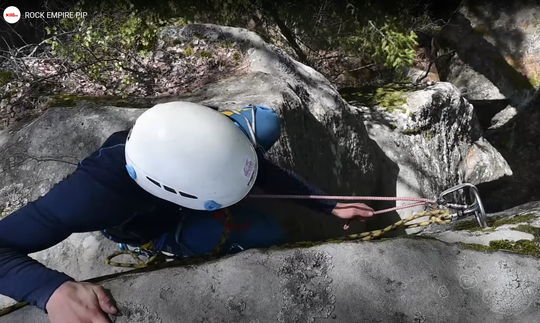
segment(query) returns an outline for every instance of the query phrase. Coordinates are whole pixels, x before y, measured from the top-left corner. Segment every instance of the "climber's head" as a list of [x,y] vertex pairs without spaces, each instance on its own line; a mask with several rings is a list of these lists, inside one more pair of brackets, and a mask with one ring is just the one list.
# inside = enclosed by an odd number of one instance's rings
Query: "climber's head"
[[158,104],[144,112],[136,121],[127,139],[125,147],[126,167],[131,177],[145,190],[155,196],[187,208],[202,210],[213,210],[233,205],[245,197],[253,186],[258,170],[258,161],[254,144],[232,120],[212,108],[188,102],[171,102],[162,104]]

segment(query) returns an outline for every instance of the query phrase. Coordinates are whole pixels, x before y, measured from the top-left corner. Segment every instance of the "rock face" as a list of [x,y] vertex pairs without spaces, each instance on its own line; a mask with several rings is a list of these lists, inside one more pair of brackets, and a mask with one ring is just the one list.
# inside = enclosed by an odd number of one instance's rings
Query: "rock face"
[[540,6],[534,2],[488,2],[469,1],[455,14],[453,19],[443,29],[441,35],[441,44],[449,47],[453,54],[440,57],[437,65],[443,81],[451,82],[459,88],[465,97],[473,102],[477,114],[483,119],[484,126],[487,130],[485,136],[504,157],[513,171],[513,176],[482,187],[485,192],[486,209],[496,212],[540,198],[538,160],[540,156],[540,147],[538,143],[540,120],[538,87],[540,83],[540,56],[538,51],[540,31]]
[[[393,163],[398,164],[399,172],[396,178],[386,178],[385,189],[393,189],[390,183],[397,182],[395,191],[387,191],[387,196],[435,197],[441,192],[459,183],[468,182],[474,184],[486,183],[513,174],[506,162],[493,146],[482,137],[482,131],[473,111],[473,106],[461,96],[457,88],[449,83],[437,83],[424,89],[400,93],[404,99],[404,104],[399,104],[392,108],[382,106],[368,107],[358,106],[358,110],[362,113],[369,135],[379,146]],[[411,210],[404,210],[400,213],[402,218],[411,214]],[[422,211],[420,207],[415,211]]]
[[[540,311],[540,280],[538,276],[538,262],[536,258],[497,251],[486,253],[428,238],[396,238],[377,242],[327,244],[309,248],[272,251],[246,251],[228,258],[190,268],[174,268],[138,275],[129,275],[102,283],[113,294],[123,314],[113,322],[120,323],[174,323],[180,318],[186,322],[315,322],[321,320],[336,322],[386,322],[390,323],[417,322],[465,323],[470,322],[536,322]],[[0,317],[0,322],[46,323],[46,315],[33,308],[24,308],[5,317]],[[510,217],[530,213],[535,219],[528,222],[538,224],[539,209],[538,203],[509,211],[504,215]]]
[[[282,118],[282,138],[269,153],[278,164],[293,171],[331,194],[350,195],[427,196],[467,179],[474,182],[491,181],[508,173],[504,161],[487,143],[483,142],[470,115],[470,108],[454,88],[446,84],[410,94],[408,105],[416,120],[406,114],[392,114],[400,126],[415,126],[433,133],[433,138],[427,139],[420,135],[406,135],[383,130],[376,120],[369,120],[366,113],[347,104],[328,81],[319,73],[292,60],[280,50],[263,42],[258,36],[241,29],[204,25],[192,25],[164,30],[164,36],[180,40],[201,36],[218,41],[233,39],[241,42],[250,61],[250,73],[208,85],[188,95],[148,100],[147,106],[166,101],[185,100],[223,108],[239,108],[249,104],[258,104],[274,108]],[[293,251],[276,256],[254,252],[215,264],[224,277],[231,275],[268,275],[268,287],[248,289],[232,280],[220,286],[217,282],[208,290],[195,288],[199,282],[208,288],[206,275],[195,276],[212,267],[201,267],[189,272],[184,270],[163,272],[148,281],[132,281],[132,287],[144,290],[151,281],[161,286],[173,275],[179,274],[178,283],[191,281],[194,293],[184,305],[188,308],[197,303],[211,306],[205,314],[186,310],[187,315],[214,317],[235,315],[231,320],[267,321],[267,317],[276,317],[283,322],[289,322],[293,316],[309,321],[318,316],[326,316],[333,311],[332,299],[343,297],[347,283],[343,279],[333,294],[326,290],[332,284],[325,279],[347,274],[347,270],[332,272],[329,266],[344,266],[347,261],[364,262],[364,256],[354,256],[357,245],[344,245],[342,264],[324,260],[342,247],[329,246],[307,252]],[[0,160],[0,201],[5,215],[45,193],[53,185],[75,169],[78,162],[97,148],[112,132],[128,128],[141,113],[142,109],[95,106],[88,102],[80,102],[77,107],[51,109],[34,121],[0,133],[3,154]],[[116,246],[96,234],[76,234],[53,248],[31,255],[48,265],[81,279],[113,272],[115,268],[103,267],[103,256]],[[311,212],[282,201],[257,201],[256,206],[274,214],[294,236],[295,240],[317,240],[343,235],[343,221]],[[174,286],[155,295],[146,294],[147,304],[136,298],[127,299],[128,289],[122,302],[131,310],[125,319],[130,322],[172,322],[178,313],[164,311],[164,305],[155,306],[160,299],[180,299]],[[201,301],[213,289],[227,295],[227,307],[222,309]],[[276,291],[278,274],[289,277],[285,287],[281,287],[283,300],[272,299],[271,292]],[[253,308],[248,297],[236,293],[260,296],[266,289],[268,298]],[[230,266],[231,262],[243,263],[239,259],[254,259],[255,263],[247,273],[240,267]],[[282,302],[281,313],[260,313],[269,308],[269,302]],[[400,216],[396,213],[373,221],[373,226],[380,226],[386,221],[393,222]],[[312,298],[304,285],[313,283],[319,284],[319,296]],[[312,266],[313,279],[298,277],[305,266]],[[375,304],[363,309],[367,318],[383,306]],[[365,252],[380,253],[378,244],[367,244]],[[349,318],[351,303],[343,303],[346,322]],[[397,317],[414,317],[415,313],[403,309]],[[352,233],[365,229],[361,223],[353,223]],[[316,299],[317,306],[309,308],[306,299]],[[416,248],[418,242],[412,242],[402,252]],[[366,290],[356,290],[357,297],[365,297]],[[28,317],[25,322],[43,319]],[[441,244],[443,250],[456,250]],[[376,267],[370,267],[374,274],[380,270]],[[373,128],[368,135],[365,125]],[[291,265],[280,267],[283,260]],[[277,264],[265,267],[264,262]],[[419,157],[413,159],[412,149]],[[496,165],[485,169],[481,165]],[[377,209],[379,204],[369,203]],[[280,268],[281,273],[271,271]],[[257,314],[254,318],[246,313]]]
[[[284,167],[290,169],[331,194],[344,194],[375,195],[380,171],[376,160],[378,147],[370,140],[361,121],[361,116],[350,108],[330,83],[318,72],[294,61],[280,50],[263,42],[261,38],[243,29],[213,26],[192,25],[181,28],[171,28],[164,31],[164,37],[180,40],[203,36],[217,42],[233,39],[243,44],[245,53],[250,60],[250,71],[245,75],[210,84],[186,96],[154,99],[146,102],[148,107],[160,102],[178,100],[197,102],[222,109],[243,107],[252,104],[267,106],[275,109],[282,117],[282,137],[270,152],[272,159]],[[143,110],[136,109],[96,106],[90,102],[80,102],[77,107],[51,109],[34,121],[0,133],[3,155],[0,161],[0,203],[4,216],[46,193],[51,186],[73,171],[79,161],[98,148],[111,133],[130,127]],[[114,244],[105,240],[98,234],[76,234],[51,249],[32,255],[48,265],[53,265],[79,279],[102,275],[115,269],[103,266],[103,255],[115,248]],[[275,201],[258,201],[256,206],[274,213],[297,240],[315,240],[343,235],[342,222],[336,218],[310,212],[291,203]],[[352,232],[363,229],[362,223],[353,223]]]
[[460,88],[468,100],[484,100],[509,99],[512,106],[517,107],[521,105],[530,98],[540,83],[540,57],[538,53],[538,39],[540,32],[538,25],[540,18],[540,8],[533,2],[526,3],[518,1],[505,3],[497,2],[491,2],[467,1],[453,16],[452,20],[443,27],[441,34],[442,43],[449,46],[455,53],[439,59],[440,70],[445,71],[441,76],[442,80],[451,82]]

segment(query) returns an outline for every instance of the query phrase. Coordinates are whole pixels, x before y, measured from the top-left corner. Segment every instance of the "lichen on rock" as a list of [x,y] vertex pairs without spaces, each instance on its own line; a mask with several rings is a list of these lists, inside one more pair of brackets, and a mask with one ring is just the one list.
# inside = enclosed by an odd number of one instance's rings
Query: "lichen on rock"
[[4,186],[0,190],[0,203],[2,203],[1,210],[0,219],[5,217],[25,205],[29,202],[30,188],[26,187],[21,183],[12,183],[14,184]]
[[284,278],[281,284],[282,292],[284,299],[284,306],[278,314],[277,320],[281,323],[312,323],[318,318],[327,319],[333,311],[333,305],[335,300],[330,286],[331,280],[327,275],[332,266],[331,256],[325,252],[302,251],[298,250],[291,255],[284,258],[284,264],[280,271],[280,273]]

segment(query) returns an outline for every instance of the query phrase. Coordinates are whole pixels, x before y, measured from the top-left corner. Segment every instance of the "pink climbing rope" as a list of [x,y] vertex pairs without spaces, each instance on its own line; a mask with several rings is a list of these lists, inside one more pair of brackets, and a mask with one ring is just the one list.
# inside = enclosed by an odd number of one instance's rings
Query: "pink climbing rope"
[[286,195],[254,194],[252,195],[248,195],[249,198],[266,199],[312,199],[335,200],[362,201],[362,200],[381,201],[407,201],[416,202],[395,207],[381,210],[373,212],[376,214],[380,214],[394,211],[402,209],[414,207],[419,206],[430,203],[436,203],[436,200],[432,199],[423,198],[401,197],[389,197],[367,196],[336,196],[314,195]]

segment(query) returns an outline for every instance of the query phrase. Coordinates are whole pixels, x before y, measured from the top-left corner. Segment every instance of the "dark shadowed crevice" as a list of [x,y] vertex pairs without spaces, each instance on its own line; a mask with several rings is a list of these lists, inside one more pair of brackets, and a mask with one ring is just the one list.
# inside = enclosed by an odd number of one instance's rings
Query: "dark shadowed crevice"
[[[493,45],[484,38],[482,33],[473,27],[468,19],[462,13],[457,13],[454,18],[448,25],[444,27],[441,33],[445,45],[456,52],[460,59],[466,64],[470,66],[477,72],[483,75],[499,89],[504,96],[508,98],[513,105],[519,105],[522,98],[520,94],[528,92],[533,92],[534,88],[527,77],[518,71],[519,65],[511,66],[503,55],[506,51],[508,56],[513,55],[512,60],[518,64],[522,57],[514,52],[519,52],[525,37],[522,32],[518,30],[514,30],[503,32],[501,31],[497,41],[497,45]],[[492,18],[485,18],[486,28],[491,28]],[[508,46],[512,51],[499,47],[508,42],[513,44]],[[512,84],[511,90],[506,83],[510,81]]]

